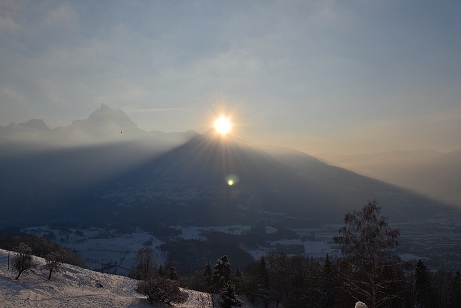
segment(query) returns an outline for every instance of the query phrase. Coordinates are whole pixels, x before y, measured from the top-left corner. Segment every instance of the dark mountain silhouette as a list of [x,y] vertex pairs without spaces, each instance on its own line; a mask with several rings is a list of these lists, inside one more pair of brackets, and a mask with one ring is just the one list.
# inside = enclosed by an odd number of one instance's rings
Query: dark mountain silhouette
[[[391,216],[393,221],[406,221],[413,218],[430,216],[447,209],[445,205],[425,197],[392,185],[359,175],[344,169],[328,165],[309,155],[289,149],[263,150],[238,139],[229,137],[223,138],[211,131],[203,135],[196,136],[184,144],[122,175],[115,180],[119,196],[122,186],[127,191],[133,191],[133,187],[141,187],[147,183],[151,183],[151,187],[160,187],[167,191],[176,187],[178,192],[193,188],[203,196],[187,201],[195,206],[175,209],[175,215],[185,215],[185,217],[177,216],[174,222],[179,223],[194,216],[196,211],[215,212],[215,216],[207,215],[207,223],[214,224],[222,221],[218,212],[227,216],[226,223],[255,223],[262,219],[273,224],[281,224],[285,226],[295,219],[299,223],[309,224],[341,221],[344,214],[353,209],[358,209],[370,199],[376,199],[382,204],[384,214]],[[229,178],[235,181],[232,186],[228,186],[227,182]],[[222,191],[222,195],[209,193]],[[229,207],[229,201],[235,205]]]
[[144,166],[144,176],[149,177],[151,170],[155,170],[158,175],[181,182],[214,185],[226,184],[229,176],[234,176],[239,185],[249,186],[253,188],[264,187],[264,189],[276,189],[280,182],[280,178],[285,178],[292,175],[291,170],[270,155],[250,145],[229,137],[223,138],[211,131],[203,135],[196,136],[184,144],[168,152]]
[[[377,199],[383,207],[383,213],[395,221],[404,221],[416,217],[427,217],[448,209],[445,205],[397,187],[336,167],[328,165],[309,155],[289,149],[261,148],[232,136],[222,137],[210,131],[202,135],[191,132],[172,134],[143,132],[121,111],[115,111],[104,105],[86,120],[74,121],[69,127],[61,128],[59,133],[68,137],[78,131],[80,135],[93,134],[99,140],[111,141],[61,148],[55,146],[39,151],[25,151],[24,147],[14,147],[9,143],[0,143],[3,153],[0,157],[0,204],[3,213],[0,224],[6,225],[68,220],[129,223],[147,227],[160,223],[177,224],[271,224],[287,227],[302,226],[306,227],[316,224],[341,221],[346,212],[359,208],[370,199]],[[47,129],[46,124],[35,121],[31,126],[45,134],[55,134],[56,130]],[[111,138],[125,133],[142,138]],[[5,127],[0,132],[5,133]]]

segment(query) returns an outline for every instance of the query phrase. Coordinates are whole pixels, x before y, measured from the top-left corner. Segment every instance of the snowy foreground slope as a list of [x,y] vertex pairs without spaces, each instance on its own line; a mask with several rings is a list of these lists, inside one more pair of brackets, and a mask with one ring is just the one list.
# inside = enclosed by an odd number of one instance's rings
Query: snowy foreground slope
[[[47,280],[47,271],[41,268],[45,264],[42,258],[34,257],[37,268],[22,273],[19,280],[15,280],[16,272],[8,271],[8,252],[0,249],[0,307],[77,307],[81,308],[88,307],[152,307],[148,302],[145,297],[135,291],[137,281],[126,277],[96,272],[69,265],[64,265],[64,272],[54,274],[51,281]],[[173,307],[211,307],[211,299],[209,294],[188,290],[183,291],[188,293],[187,301]],[[10,258],[14,257],[12,252]]]

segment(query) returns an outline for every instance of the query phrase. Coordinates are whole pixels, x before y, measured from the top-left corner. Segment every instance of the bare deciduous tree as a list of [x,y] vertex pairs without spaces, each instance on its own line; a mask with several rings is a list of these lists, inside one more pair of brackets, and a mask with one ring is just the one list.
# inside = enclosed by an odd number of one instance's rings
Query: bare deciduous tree
[[62,265],[62,261],[64,257],[61,253],[55,252],[51,252],[46,256],[45,260],[46,264],[44,266],[45,269],[49,270],[49,273],[48,280],[51,280],[52,272],[60,272],[63,270]]
[[130,276],[136,279],[145,280],[149,277],[153,276],[156,272],[154,252],[150,247],[144,247],[139,250],[137,254],[137,264],[135,268],[131,272]]
[[18,280],[21,274],[25,271],[35,266],[32,255],[31,256],[32,249],[24,243],[20,243],[16,249],[16,253],[14,257],[13,258],[13,267],[16,271],[17,269],[18,274],[15,279]]
[[394,273],[393,268],[398,268],[398,260],[394,253],[395,248],[398,244],[397,238],[399,235],[399,231],[389,227],[385,217],[379,216],[381,208],[376,201],[369,201],[361,211],[355,211],[351,213],[347,213],[344,218],[345,225],[339,231],[340,235],[333,238],[335,242],[340,245],[342,254],[343,268],[342,270],[345,288],[355,299],[365,298],[372,308],[380,306],[381,304],[398,296],[393,288],[398,281],[399,277]]

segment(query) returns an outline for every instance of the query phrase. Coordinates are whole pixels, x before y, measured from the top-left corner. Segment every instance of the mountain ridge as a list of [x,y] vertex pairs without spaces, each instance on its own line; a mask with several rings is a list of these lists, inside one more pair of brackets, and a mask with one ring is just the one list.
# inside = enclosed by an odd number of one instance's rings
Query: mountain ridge
[[190,130],[183,132],[173,132],[169,133],[156,130],[147,132],[139,128],[137,124],[133,122],[125,112],[119,109],[115,110],[111,108],[106,104],[102,104],[99,108],[89,115],[86,119],[74,120],[70,125],[51,128],[41,119],[32,119],[24,123],[12,123],[3,127],[0,126],[0,143],[30,143],[43,144],[56,147],[65,146],[77,146],[91,144],[121,142],[136,140],[169,139],[177,139],[181,142],[198,134],[194,131]]
[[322,156],[326,161],[348,169],[363,175],[371,177],[412,190],[460,207],[461,203],[461,150],[448,152],[439,152],[431,150],[418,150],[416,151],[395,151],[391,152],[362,155],[351,155],[343,156],[330,154]]
[[[86,132],[95,136],[92,143],[68,148],[51,147],[41,152],[31,152],[26,155],[21,147],[15,148],[6,143],[0,143],[5,154],[0,155],[0,164],[4,171],[0,176],[0,200],[6,210],[6,216],[15,221],[25,216],[36,221],[42,219],[63,219],[70,216],[84,221],[101,219],[109,222],[116,221],[123,222],[123,218],[130,217],[135,221],[144,221],[152,216],[157,224],[163,219],[169,223],[240,223],[255,224],[262,220],[285,225],[296,220],[300,224],[341,221],[343,215],[348,211],[359,208],[370,199],[376,199],[385,207],[383,212],[397,220],[434,215],[440,210],[446,210],[446,205],[394,186],[344,169],[329,165],[308,154],[285,148],[264,149],[232,135],[222,136],[211,130],[202,135],[194,132],[186,132],[175,135],[165,133],[152,135],[145,133],[146,139],[132,138],[113,123],[132,128],[135,135],[138,128],[121,110],[115,111],[105,104],[84,120],[73,122],[74,127],[81,126],[75,131]],[[44,127],[41,121],[31,121],[32,126]],[[102,132],[101,136],[96,136],[95,130]],[[20,208],[27,208],[26,213],[21,212]],[[210,214],[200,216],[198,212]],[[161,209],[162,215],[155,216]]]

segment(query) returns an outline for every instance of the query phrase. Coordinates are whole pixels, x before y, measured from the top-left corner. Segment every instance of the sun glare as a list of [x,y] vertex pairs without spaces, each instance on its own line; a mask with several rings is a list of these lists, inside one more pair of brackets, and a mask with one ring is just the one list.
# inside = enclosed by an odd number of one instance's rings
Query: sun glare
[[215,120],[214,123],[214,127],[217,132],[222,135],[225,135],[229,133],[232,129],[232,123],[230,119],[227,117],[225,116],[221,116]]

